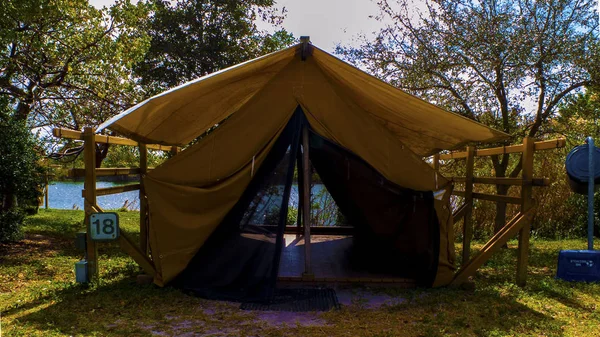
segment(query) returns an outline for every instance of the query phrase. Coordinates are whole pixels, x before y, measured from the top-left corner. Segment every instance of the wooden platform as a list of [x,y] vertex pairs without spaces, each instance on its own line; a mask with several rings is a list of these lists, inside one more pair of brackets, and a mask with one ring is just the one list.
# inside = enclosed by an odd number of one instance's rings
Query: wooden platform
[[354,270],[350,264],[349,255],[353,240],[351,235],[311,235],[311,243],[312,267],[314,278],[303,277],[304,267],[304,241],[302,235],[284,234],[285,246],[282,253],[279,269],[278,283],[295,283],[299,282],[312,284],[333,283],[385,284],[403,287],[415,287],[415,280],[395,277],[387,274],[373,273],[362,270]]

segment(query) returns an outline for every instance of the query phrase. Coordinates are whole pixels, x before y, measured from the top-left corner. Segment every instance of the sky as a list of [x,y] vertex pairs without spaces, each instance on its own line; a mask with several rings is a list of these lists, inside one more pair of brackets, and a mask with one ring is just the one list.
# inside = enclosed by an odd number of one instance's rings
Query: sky
[[288,11],[283,27],[297,37],[309,35],[314,45],[328,51],[333,51],[337,43],[346,44],[351,44],[354,37],[360,33],[370,34],[378,30],[382,25],[374,19],[369,18],[369,16],[378,14],[378,6],[370,0],[277,0],[278,6],[285,7]]
[[[333,52],[337,43],[346,45],[353,44],[353,38],[360,33],[370,34],[378,30],[383,25],[368,16],[378,14],[378,6],[370,0],[276,0],[278,8],[284,7],[288,10],[287,15],[282,26],[296,37],[309,36],[313,44],[326,51]],[[113,4],[115,0],[90,0],[91,4],[99,8]],[[260,24],[259,28],[272,31],[268,24]]]

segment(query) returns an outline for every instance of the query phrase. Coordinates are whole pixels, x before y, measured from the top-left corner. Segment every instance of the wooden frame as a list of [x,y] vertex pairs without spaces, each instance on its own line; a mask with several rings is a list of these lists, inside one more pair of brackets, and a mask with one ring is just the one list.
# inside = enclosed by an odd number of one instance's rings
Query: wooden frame
[[[97,243],[92,241],[89,230],[90,222],[90,215],[98,210],[94,208],[96,205],[96,173],[95,169],[88,169],[86,172],[84,184],[84,213],[85,211],[84,223],[86,227],[86,259],[88,263],[88,278],[91,282],[97,280],[98,276],[98,254]],[[84,128],[84,158],[85,166],[95,168],[96,164],[96,151],[94,139],[94,132],[93,128]]]
[[[450,177],[453,182],[465,184],[465,191],[453,191],[453,195],[464,196],[465,202],[453,214],[454,222],[463,220],[463,263],[451,284],[455,286],[462,284],[502,246],[512,237],[518,233],[519,239],[516,283],[521,286],[526,284],[529,249],[529,234],[535,208],[535,203],[532,197],[532,188],[536,186],[549,186],[548,178],[533,178],[533,163],[535,151],[546,150],[563,147],[567,144],[564,139],[535,142],[530,138],[525,138],[523,144],[485,149],[467,147],[466,151],[433,155],[432,166],[439,172],[440,160],[466,159],[466,177]],[[142,144],[126,138],[96,135],[92,128],[87,128],[82,132],[56,128],[52,133],[57,137],[84,141],[84,155],[85,169],[72,169],[72,176],[85,176],[83,195],[85,214],[84,223],[89,227],[89,217],[92,213],[101,211],[97,204],[96,196],[135,190],[140,190],[140,243],[136,246],[126,233],[122,232],[119,242],[121,249],[133,258],[147,274],[154,276],[156,269],[148,250],[148,206],[142,178],[139,183],[116,187],[96,189],[96,179],[99,176],[132,175],[139,174],[141,179],[151,168],[147,167],[147,149],[168,151],[175,156],[181,149],[175,146],[153,145]],[[522,205],[520,212],[489,240],[479,253],[470,257],[471,240],[473,232],[472,221],[473,200],[477,199]],[[513,153],[522,153],[522,178],[474,177],[474,158],[478,157]],[[104,143],[140,147],[140,168],[96,168],[95,143]],[[474,184],[498,184],[521,187],[521,193],[519,197],[504,196],[472,192]],[[97,243],[92,241],[87,233],[86,257],[88,261],[88,273],[90,281],[98,278],[98,262]],[[303,128],[303,149],[304,183],[310,187],[310,170],[308,148],[308,129]],[[306,263],[304,276],[294,281],[314,279],[310,264],[310,244],[306,244]],[[310,238],[310,226],[307,222],[310,212],[308,201],[304,201],[303,216],[304,233],[306,238]],[[304,197],[311,197],[306,192]]]
[[[140,168],[130,167],[132,168],[96,168],[96,176],[117,176],[136,175],[140,174]],[[69,170],[68,176],[73,178],[80,177],[85,177],[85,172],[86,172],[85,168],[81,169],[82,168],[74,168]]]
[[311,259],[311,234],[310,221],[311,207],[310,203],[311,189],[311,168],[309,152],[309,133],[308,126],[304,125],[302,129],[302,150],[303,182],[302,221],[304,229],[304,235],[305,269],[302,277],[305,279],[313,279],[314,275],[312,270]]
[[[434,155],[432,159],[432,167],[439,172],[440,160],[451,160],[464,159],[466,167],[466,177],[449,177],[454,183],[465,183],[465,190],[453,190],[453,195],[464,197],[465,201],[453,214],[454,223],[463,219],[463,262],[451,285],[457,286],[463,283],[503,245],[512,237],[519,233],[518,254],[516,276],[516,283],[520,286],[526,285],[529,248],[530,227],[535,208],[532,193],[533,187],[550,185],[548,178],[533,178],[534,151],[548,150],[564,147],[566,143],[565,139],[558,139],[535,142],[531,137],[526,137],[522,144],[484,149],[476,149],[470,146],[464,151]],[[521,211],[489,240],[479,253],[471,258],[470,254],[472,233],[472,216],[471,212],[474,199],[521,205]],[[474,158],[487,156],[518,153],[522,154],[522,178],[474,177]],[[484,184],[518,186],[522,189],[519,197],[472,192],[474,184]]]
[[[122,193],[130,191],[138,190],[140,189],[140,185],[141,184],[138,183],[134,184],[130,184],[118,186],[103,188],[96,188],[96,195],[98,196],[115,194]],[[85,197],[86,189],[85,189],[83,190],[82,191],[82,196]]]
[[[140,143],[127,138],[106,135],[102,135],[94,134],[95,142],[99,143],[132,146],[139,146]],[[84,133],[79,131],[61,128],[54,128],[53,131],[53,136],[59,138],[77,140],[84,140]],[[150,144],[146,145],[148,149],[166,151],[171,151],[173,147],[172,146],[168,146],[156,144]]]
[[[520,153],[524,152],[524,147],[523,144],[500,147],[475,150],[475,157],[479,157],[497,155],[516,153]],[[534,145],[534,151],[547,150],[552,149],[561,148],[566,146],[566,139],[561,138],[551,140],[535,142]],[[439,160],[459,159],[467,158],[467,151],[458,151],[454,152],[445,154],[439,154]]]
[[[103,211],[97,204],[97,196],[120,193],[130,191],[139,190],[140,204],[140,244],[135,244],[128,233],[122,230],[118,240],[121,250],[133,258],[136,263],[150,276],[155,276],[156,269],[148,250],[148,208],[143,179],[144,175],[151,169],[147,165],[147,149],[167,151],[174,155],[180,151],[180,147],[151,144],[144,144],[125,138],[95,134],[94,128],[85,128],[83,132],[58,128],[53,130],[54,137],[84,141],[84,169],[71,169],[69,173],[70,177],[84,177],[84,188],[82,192],[84,202],[86,233],[89,225],[90,214]],[[140,153],[140,167],[122,168],[96,168],[95,143],[102,143],[126,146],[138,146]],[[98,256],[98,243],[91,240],[88,232],[86,248],[86,258],[88,262],[88,280],[96,281],[99,273]],[[127,176],[130,175],[140,175],[140,182],[126,185],[106,188],[96,188],[96,179],[100,176]]]

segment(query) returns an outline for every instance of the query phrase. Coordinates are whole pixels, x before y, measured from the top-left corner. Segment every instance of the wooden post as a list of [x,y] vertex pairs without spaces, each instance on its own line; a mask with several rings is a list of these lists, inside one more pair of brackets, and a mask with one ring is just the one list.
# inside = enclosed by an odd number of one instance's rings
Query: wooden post
[[308,36],[302,36],[301,35],[300,40],[302,44],[301,55],[301,60],[305,62],[309,53],[309,49],[310,37]]
[[297,171],[298,183],[297,181],[298,187],[298,211],[297,222],[296,239],[300,239],[302,235],[303,231],[303,214],[302,216],[303,208],[303,200],[305,192],[304,191],[304,181],[303,177],[304,173],[303,168],[303,156],[302,152],[298,151],[296,155]]
[[176,146],[172,146],[170,152],[172,156],[174,156],[178,154],[179,152],[179,148]]
[[463,266],[467,264],[470,258],[470,249],[473,232],[472,218],[473,198],[473,180],[474,166],[475,148],[471,146],[467,146],[465,191],[465,210],[463,224],[463,240],[462,263]]
[[[526,137],[523,141],[522,168],[522,176],[523,182],[521,192],[521,197],[522,201],[521,208],[521,213],[524,213],[533,207],[532,190],[532,186],[534,158],[534,139],[530,137]],[[516,281],[517,285],[522,286],[526,286],[528,260],[529,254],[529,242],[530,236],[531,220],[528,220],[519,232],[517,264]]]
[[436,190],[439,189],[438,181],[438,177],[440,165],[439,163],[440,159],[440,157],[439,153],[433,156],[432,168],[436,171],[434,172],[435,176],[435,186]]
[[438,153],[433,155],[433,161],[432,166],[434,170],[439,171],[440,165],[439,163],[440,159],[440,154]]
[[303,212],[302,219],[304,227],[305,262],[305,269],[303,277],[310,278],[314,277],[312,270],[311,262],[310,239],[310,182],[311,176],[310,171],[311,168],[309,154],[309,136],[308,127],[306,124],[303,128],[302,142],[303,154],[303,185],[304,189],[303,200]]
[[139,191],[140,209],[140,249],[143,254],[148,255],[148,216],[147,201],[143,179],[147,173],[147,148],[146,144],[139,143],[140,163],[140,187]]
[[47,167],[45,177],[45,184],[44,195],[45,209],[47,210],[49,207],[48,202],[49,204],[49,195],[48,197],[49,191],[49,172],[48,174],[49,167]]
[[94,212],[93,208],[96,204],[96,157],[95,136],[95,132],[93,128],[87,127],[84,130],[84,158],[85,172],[84,191],[85,189],[84,204],[85,216],[84,223],[86,227],[86,258],[88,266],[88,280],[91,281],[97,280],[98,276],[98,254],[96,242],[92,241],[90,234],[90,215]]

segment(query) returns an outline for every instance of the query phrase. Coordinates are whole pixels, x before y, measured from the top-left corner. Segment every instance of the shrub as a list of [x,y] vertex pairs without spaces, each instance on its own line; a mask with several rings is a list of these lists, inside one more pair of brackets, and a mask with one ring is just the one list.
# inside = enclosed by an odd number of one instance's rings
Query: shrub
[[[275,225],[275,226],[279,224],[280,207],[271,207],[267,213],[265,219],[265,224],[271,225]],[[289,205],[286,222],[286,226],[295,226],[297,223],[298,209]]]
[[20,240],[22,238],[22,234],[20,229],[22,224],[25,217],[23,213],[20,209],[15,208],[15,209],[0,212],[0,242],[12,242]]
[[7,239],[13,240],[19,236],[19,227],[24,219],[23,210],[30,206],[36,207],[41,190],[40,186],[42,170],[38,163],[39,157],[36,151],[36,143],[34,137],[24,122],[15,120],[10,117],[10,108],[6,102],[0,102],[0,221],[0,241]]

